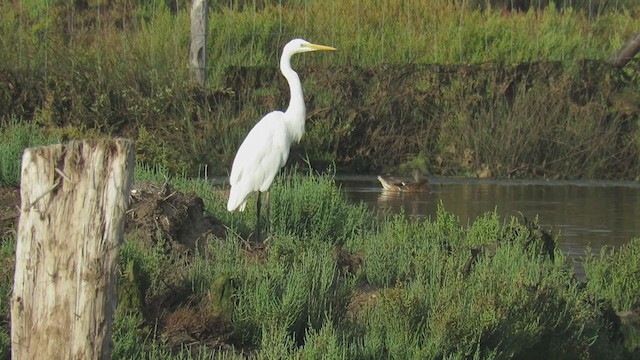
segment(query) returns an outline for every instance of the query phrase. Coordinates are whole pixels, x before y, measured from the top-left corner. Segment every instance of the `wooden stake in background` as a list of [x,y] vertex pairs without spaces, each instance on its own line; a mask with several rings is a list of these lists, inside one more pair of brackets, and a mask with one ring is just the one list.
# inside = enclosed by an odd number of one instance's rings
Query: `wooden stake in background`
[[189,58],[192,78],[201,86],[204,86],[206,82],[206,54],[208,23],[208,0],[193,0],[190,18],[191,22],[190,31],[191,29],[191,41]]
[[73,141],[67,144],[27,149],[23,154],[21,178],[21,209],[17,236],[14,284],[11,307],[12,359],[110,359],[112,319],[116,304],[115,288],[117,255],[124,231],[124,218],[129,202],[129,195],[134,167],[134,149],[129,139],[91,141]]

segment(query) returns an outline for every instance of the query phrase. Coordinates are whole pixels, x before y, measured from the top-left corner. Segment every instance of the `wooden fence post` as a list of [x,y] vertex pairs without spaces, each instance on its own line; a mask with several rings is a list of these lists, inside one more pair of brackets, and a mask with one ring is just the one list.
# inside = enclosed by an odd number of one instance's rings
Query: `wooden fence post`
[[109,359],[111,352],[111,325],[116,303],[115,293],[117,253],[122,240],[125,214],[129,203],[129,196],[134,166],[134,151],[131,141],[123,139],[116,140],[72,141],[67,144],[27,149],[23,154],[21,178],[21,206],[17,237],[14,285],[11,303],[11,329],[12,359]]
[[638,32],[624,44],[622,48],[613,56],[609,59],[609,63],[615,66],[619,67],[623,67],[629,63],[638,52],[640,52],[640,32]]
[[208,0],[193,0],[190,18],[191,23],[190,27],[191,35],[190,55],[189,55],[192,77],[196,80],[199,85],[204,86],[206,79],[206,43],[208,28]]

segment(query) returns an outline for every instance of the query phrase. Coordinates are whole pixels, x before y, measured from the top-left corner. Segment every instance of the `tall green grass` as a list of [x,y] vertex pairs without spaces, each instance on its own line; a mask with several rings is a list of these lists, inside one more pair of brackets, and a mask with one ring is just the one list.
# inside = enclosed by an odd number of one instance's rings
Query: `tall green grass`
[[[480,7],[462,2],[440,1],[429,2],[388,0],[372,3],[356,1],[298,1],[254,3],[213,4],[210,14],[208,84],[203,88],[191,85],[186,59],[189,45],[189,13],[186,2],[173,2],[169,9],[164,2],[150,0],[137,3],[115,2],[104,6],[90,2],[84,10],[62,1],[0,4],[0,79],[0,106],[8,115],[58,130],[64,137],[81,138],[107,133],[134,138],[139,162],[162,165],[174,174],[193,173],[204,163],[216,174],[226,174],[239,144],[249,129],[265,112],[286,106],[287,86],[275,68],[282,45],[295,36],[336,46],[339,52],[294,57],[294,67],[304,70],[305,89],[310,111],[309,132],[302,142],[314,162],[333,162],[359,172],[395,168],[417,157],[427,158],[437,174],[468,174],[488,165],[496,176],[549,176],[600,177],[604,174],[635,179],[637,164],[629,164],[638,152],[635,122],[638,107],[637,78],[631,74],[590,100],[587,108],[573,109],[576,88],[607,87],[606,80],[580,83],[583,69],[576,61],[585,59],[606,60],[638,29],[638,7],[630,2],[617,2],[612,10],[592,12],[580,4],[553,6],[538,11],[503,13],[499,7]],[[511,91],[508,82],[480,88],[473,81],[491,81],[491,74],[469,77],[464,67],[453,80],[404,70],[427,64],[458,65],[488,63],[507,65],[549,61],[562,63],[559,85],[518,89],[515,102],[498,97],[503,86]],[[491,128],[484,123],[504,122],[505,146],[519,140],[518,134],[537,123],[540,116],[545,123],[567,118],[568,129],[543,134],[516,159],[508,158],[513,152],[493,147],[485,135]],[[590,143],[600,130],[615,142],[603,140],[592,153],[573,144]],[[496,95],[483,104],[469,103],[485,93],[463,92],[459,86]],[[538,151],[550,141],[555,151],[548,160]],[[598,164],[581,172],[585,161],[597,158]],[[534,109],[551,105],[552,114],[541,114]],[[534,164],[526,171],[517,172],[525,162]],[[585,124],[604,122],[605,126],[590,128]],[[466,149],[460,145],[470,141],[477,144]],[[470,164],[464,157],[471,152],[475,155]],[[622,162],[612,169],[611,159]],[[565,163],[561,153],[572,157]],[[572,134],[573,127],[584,133]],[[406,79],[420,78],[414,84]]]
[[9,320],[10,308],[10,302],[13,283],[13,279],[15,264],[15,237],[6,238],[0,239],[0,264],[2,269],[0,272],[0,358],[4,359],[9,358],[11,346],[10,337],[10,324]]
[[32,124],[20,122],[13,120],[5,120],[0,131],[0,185],[5,186],[17,187],[20,183],[21,162],[22,154],[26,148],[31,147],[54,144],[60,141],[59,137],[47,133],[43,131],[38,127]]

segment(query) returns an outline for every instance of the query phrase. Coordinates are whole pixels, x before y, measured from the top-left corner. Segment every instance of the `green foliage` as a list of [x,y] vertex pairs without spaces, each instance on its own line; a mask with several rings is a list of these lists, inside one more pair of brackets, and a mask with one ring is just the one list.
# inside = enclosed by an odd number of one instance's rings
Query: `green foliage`
[[[282,44],[292,37],[302,37],[339,47],[336,53],[294,57],[294,66],[302,71],[310,113],[309,130],[302,143],[313,162],[324,165],[332,163],[358,171],[389,170],[417,157],[435,174],[472,174],[480,168],[488,168],[494,176],[637,177],[640,138],[637,134],[638,101],[624,94],[639,93],[632,72],[623,74],[626,80],[607,85],[605,78],[583,84],[579,80],[584,71],[575,59],[607,60],[638,28],[638,5],[616,0],[615,5],[592,1],[587,5],[561,3],[535,11],[502,13],[502,5],[444,1],[390,0],[368,4],[352,0],[327,3],[320,1],[217,2],[211,4],[208,53],[207,87],[192,86],[185,60],[189,44],[189,10],[185,1],[99,2],[25,2],[24,6],[0,5],[0,64],[0,107],[10,116],[51,128],[64,128],[61,132],[71,139],[102,134],[125,136],[136,140],[138,160],[148,164],[160,164],[173,173],[194,175],[202,164],[207,165],[211,174],[226,174],[238,146],[251,126],[269,110],[285,108],[288,90],[276,67]],[[488,75],[469,75],[466,64],[505,64],[560,62],[559,85],[537,86],[529,92],[530,78],[521,86],[518,73],[498,83]],[[406,70],[433,64],[462,66],[453,80],[426,70],[426,75]],[[518,155],[508,150],[529,129],[535,134]],[[575,101],[575,94],[603,87],[603,91],[585,103]],[[553,152],[545,156],[539,149],[551,144]],[[488,141],[494,129],[502,142]],[[548,79],[550,74],[537,74],[535,78]],[[600,142],[593,133],[606,133]],[[536,110],[549,107],[549,115]],[[606,78],[607,71],[593,71]],[[592,150],[580,146],[594,143]]]
[[246,278],[242,280],[237,295],[235,322],[237,329],[245,339],[252,341],[260,340],[263,348],[268,350],[270,341],[274,340],[273,336],[286,335],[288,340],[300,343],[308,329],[319,329],[327,321],[337,321],[343,317],[353,288],[353,283],[340,277],[330,245],[313,240],[303,241],[287,237],[273,237],[275,248],[270,248],[266,262],[248,267]]
[[324,359],[348,359],[347,352],[341,340],[341,336],[340,331],[333,327],[333,323],[327,321],[320,329],[310,329],[305,336],[305,343],[303,347],[299,348],[298,353],[302,359],[315,359],[319,360]]
[[124,312],[120,311],[115,314],[112,330],[112,338],[114,343],[114,347],[112,351],[112,359],[129,359],[142,358],[148,353],[146,347],[152,343],[150,335],[144,326],[144,319],[141,312]]
[[[323,225],[321,219],[313,219],[314,227],[281,218],[285,226],[278,227],[264,244],[249,243],[232,232],[224,239],[211,240],[187,262],[169,260],[162,238],[150,248],[128,238],[120,250],[119,301],[113,328],[114,358],[184,359],[233,358],[417,358],[521,358],[533,353],[550,358],[622,358],[626,353],[617,328],[603,315],[600,298],[625,308],[637,306],[635,279],[637,272],[637,239],[619,252],[603,251],[600,261],[589,256],[585,264],[589,281],[585,287],[577,282],[562,252],[555,250],[553,258],[544,246],[545,236],[535,221],[511,219],[504,223],[496,212],[484,214],[468,226],[461,226],[456,217],[440,205],[435,218],[422,221],[405,218],[403,214],[386,219],[373,228],[364,218],[362,206],[342,204],[342,194],[327,175],[289,175],[274,185],[280,197],[289,192],[290,208],[305,198],[334,210],[309,213],[309,217],[328,217],[333,227]],[[148,312],[151,300],[173,295],[168,313],[183,308],[198,309],[198,317],[207,316],[228,331],[219,340],[228,345],[224,350],[205,347],[176,348],[165,332],[167,319],[148,318],[163,312]],[[172,182],[177,187],[192,190],[209,197],[208,209],[225,209],[214,201],[216,191],[206,181],[168,177],[161,168],[138,168],[136,177]],[[10,296],[10,272],[1,282],[0,315],[8,313],[4,296]],[[0,259],[11,259],[14,246],[10,240],[1,242]],[[633,327],[624,327],[628,350],[634,346]],[[340,227],[330,216],[334,211],[345,220]],[[8,329],[0,329],[0,340],[8,337]],[[298,220],[297,213],[280,211]],[[2,269],[12,269],[4,260]],[[301,224],[303,231],[293,231]]]
[[126,239],[119,253],[119,262],[120,266],[119,277],[119,286],[118,291],[122,299],[123,306],[122,310],[126,312],[134,312],[139,311],[144,303],[146,297],[159,293],[166,285],[163,280],[164,276],[169,272],[165,265],[169,260],[164,248],[165,244],[161,235],[157,243],[151,247],[140,244],[136,239]]
[[[603,178],[615,173],[627,177],[635,177],[639,169],[632,138],[622,135],[628,129],[637,129],[636,120],[606,106],[602,99],[614,94],[607,95],[608,89],[612,84],[610,77],[604,77],[598,88],[583,92],[576,89],[576,83],[568,78],[562,77],[553,82],[539,81],[535,75],[521,74],[531,79],[515,82],[497,72],[485,78],[479,77],[473,82],[455,82],[451,89],[452,102],[463,107],[447,107],[444,114],[443,131],[439,134],[438,145],[441,150],[441,166],[453,173],[467,170],[473,173],[486,167],[491,177],[563,177],[568,176],[580,178]],[[584,64],[582,69],[587,75],[596,69],[607,71],[604,67]],[[552,66],[531,68],[527,72],[555,72]],[[474,94],[485,93],[490,95],[480,97]]]
[[271,202],[270,228],[273,234],[278,234],[317,239],[331,243],[341,245],[347,240],[364,231],[370,226],[371,215],[364,204],[356,206],[349,203],[335,183],[333,177],[328,175],[317,175],[303,176],[296,173],[278,177],[270,190]]
[[0,240],[0,359],[9,358],[11,345],[10,332],[10,324],[9,320],[11,295],[13,286],[13,280],[15,264],[15,250],[16,242],[14,237],[7,237]]
[[594,298],[607,300],[616,311],[629,311],[640,307],[640,238],[635,238],[619,249],[606,246],[601,249],[599,256],[594,256],[589,248],[584,263],[584,267],[587,280],[587,288]]
[[[536,228],[529,229],[514,220],[509,226],[501,225],[495,213],[478,219],[466,230],[450,222],[451,216],[440,207],[437,219],[432,222],[402,221],[400,216],[385,224],[378,235],[362,241],[362,248],[365,255],[364,276],[373,286],[381,286],[380,299],[364,310],[362,334],[356,350],[366,357],[379,357],[389,353],[402,358],[433,358],[443,356],[461,357],[502,358],[519,357],[532,352],[554,358],[580,358],[586,354],[601,351],[592,341],[600,335],[601,321],[598,314],[598,308],[590,303],[588,297],[572,279],[573,274],[565,268],[563,257],[551,262],[548,257],[530,249],[527,245]],[[486,251],[474,258],[469,246],[478,244],[497,244],[494,252]],[[623,351],[618,343],[607,349],[619,353]]]
[[0,129],[0,184],[6,186],[17,187],[20,183],[21,162],[22,154],[26,148],[51,144],[59,142],[58,138],[49,134],[39,127],[35,125],[14,120],[2,121],[2,129]]

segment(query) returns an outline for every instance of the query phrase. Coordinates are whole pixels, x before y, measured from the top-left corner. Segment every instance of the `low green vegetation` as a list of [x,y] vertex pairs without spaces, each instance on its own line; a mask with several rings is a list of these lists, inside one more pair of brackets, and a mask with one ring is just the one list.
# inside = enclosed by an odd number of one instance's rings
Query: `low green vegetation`
[[605,246],[597,257],[588,250],[586,259],[584,263],[585,271],[587,276],[590,280],[587,284],[587,288],[592,294],[610,302],[614,308],[624,311],[628,311],[636,309],[640,307],[640,298],[633,294],[640,294],[640,283],[639,270],[637,262],[640,252],[640,239],[633,239],[630,243],[623,246],[619,249]]
[[[247,243],[256,215],[252,200],[245,213],[229,213],[224,209],[225,195],[204,180],[170,176],[163,168],[138,165],[136,170],[136,180],[170,185],[203,198],[207,212],[221,219],[228,226],[226,238],[212,238],[189,257],[175,256],[167,250],[175,246],[158,225],[155,243],[148,244],[129,234],[121,248],[119,256],[118,306],[113,327],[114,358],[186,359],[223,358],[338,358],[349,359],[382,358],[521,358],[533,354],[551,358],[626,358],[637,345],[637,327],[620,323],[605,314],[634,309],[640,304],[637,240],[620,250],[605,249],[600,257],[586,256],[586,285],[577,281],[563,253],[555,248],[553,238],[528,219],[502,219],[495,213],[488,213],[464,227],[441,204],[435,217],[422,222],[398,214],[379,222],[364,206],[349,204],[330,175],[285,173],[273,183],[269,240],[262,244]],[[14,266],[15,238],[10,234],[0,244],[0,355],[9,355],[9,302]],[[26,144],[21,136],[7,138],[17,149]],[[31,135],[40,138],[36,129]]]
[[[197,180],[170,178],[154,169],[138,167],[137,177],[170,183],[183,191],[194,191],[207,200],[207,211],[232,223],[226,239],[213,239],[186,261],[171,257],[163,240],[149,247],[129,236],[120,251],[118,296],[119,302],[114,325],[114,358],[186,359],[225,358],[330,358],[334,359],[397,358],[522,358],[534,354],[548,358],[626,358],[636,345],[621,336],[621,327],[606,311],[633,309],[640,302],[637,271],[640,260],[636,239],[620,250],[606,250],[599,258],[588,256],[586,286],[577,280],[564,254],[553,247],[554,241],[534,222],[523,219],[502,219],[495,213],[488,213],[464,227],[441,205],[435,218],[424,221],[412,220],[401,214],[376,223],[362,206],[348,204],[330,175],[284,175],[274,183],[270,237],[264,245],[243,241],[253,225],[252,203],[245,214],[224,212],[224,194]],[[13,266],[3,266],[1,305],[8,303]],[[8,351],[8,306],[2,305],[0,317],[5,320],[0,337],[0,350]],[[12,263],[14,241],[4,240],[0,251],[2,264]]]

